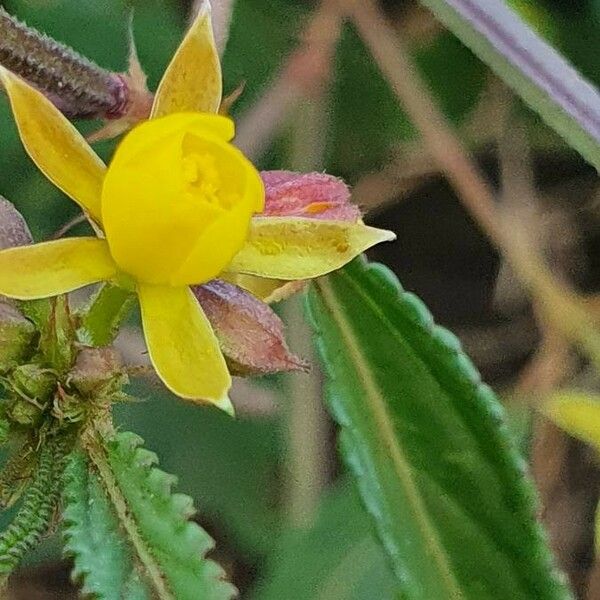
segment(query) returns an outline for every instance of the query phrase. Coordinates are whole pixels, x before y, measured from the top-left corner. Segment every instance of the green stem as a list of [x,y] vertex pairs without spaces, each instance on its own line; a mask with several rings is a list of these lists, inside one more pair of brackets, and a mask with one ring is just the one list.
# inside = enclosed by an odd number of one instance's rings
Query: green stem
[[110,284],[105,284],[90,301],[86,308],[80,313],[80,324],[77,331],[78,338],[82,343],[92,346],[106,346],[113,341],[123,320],[127,317],[135,299],[135,295],[129,290]]

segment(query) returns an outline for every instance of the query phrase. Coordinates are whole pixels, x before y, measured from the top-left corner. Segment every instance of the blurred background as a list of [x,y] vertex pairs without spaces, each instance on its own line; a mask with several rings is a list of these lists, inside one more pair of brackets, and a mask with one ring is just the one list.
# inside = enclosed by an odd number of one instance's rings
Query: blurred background
[[[600,477],[594,458],[583,447],[549,425],[531,417],[528,407],[536,397],[568,382],[593,391],[598,389],[597,377],[567,341],[540,325],[535,311],[515,276],[445,181],[355,29],[321,3],[298,0],[236,0],[223,62],[225,93],[244,87],[232,110],[238,124],[238,143],[262,169],[325,170],[350,182],[368,223],[396,231],[399,241],[377,248],[370,257],[391,266],[405,287],[424,299],[438,322],[455,331],[487,381],[503,396],[517,443],[530,458],[555,551],[583,598],[600,598],[593,556],[592,524]],[[173,397],[151,379],[134,379],[131,391],[140,401],[116,407],[121,427],[139,433],[160,458],[162,468],[179,476],[179,490],[194,496],[200,522],[217,541],[215,553],[244,598],[256,600],[384,600],[396,597],[385,557],[372,537],[369,521],[335,452],[335,429],[321,405],[321,378],[316,364],[311,374],[238,381],[232,395],[239,413],[236,421],[214,410],[192,407]],[[594,297],[600,277],[600,189],[594,170],[527,109],[470,52],[414,1],[388,0],[380,4],[399,41],[412,55],[436,102],[496,189],[506,190],[511,180],[527,191],[527,198],[498,194],[498,200],[518,220],[545,255],[556,276]],[[110,70],[124,71],[127,63],[129,10],[133,7],[133,28],[139,56],[153,90],[182,36],[194,6],[186,0],[6,0],[1,4],[11,13]],[[4,99],[0,98],[0,193],[12,201],[25,216],[37,241],[49,238],[76,213],[77,207],[47,182],[26,157]],[[510,4],[595,84],[600,80],[600,2],[596,0],[513,0]],[[55,535],[14,577],[11,593],[18,599],[77,597]],[[287,322],[290,348],[309,359],[314,355],[300,297],[277,307]],[[120,344],[130,363],[143,364],[146,359],[134,316]],[[95,145],[102,156],[109,157],[114,141]],[[99,124],[81,123],[82,131],[91,132]],[[222,2],[213,0],[216,14]]]

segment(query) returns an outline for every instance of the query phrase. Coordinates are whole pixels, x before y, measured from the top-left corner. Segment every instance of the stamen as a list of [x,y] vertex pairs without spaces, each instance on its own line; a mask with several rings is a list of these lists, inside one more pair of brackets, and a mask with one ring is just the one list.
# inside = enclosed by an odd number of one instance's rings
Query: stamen
[[182,158],[182,174],[184,181],[187,185],[188,193],[197,199],[206,202],[216,205],[222,208],[228,208],[229,203],[226,199],[220,198],[221,180],[219,172],[215,165],[215,158],[209,154],[192,153]]
[[192,184],[197,182],[199,176],[198,169],[198,165],[196,161],[193,156],[187,156],[183,158],[182,163],[183,176],[185,183]]

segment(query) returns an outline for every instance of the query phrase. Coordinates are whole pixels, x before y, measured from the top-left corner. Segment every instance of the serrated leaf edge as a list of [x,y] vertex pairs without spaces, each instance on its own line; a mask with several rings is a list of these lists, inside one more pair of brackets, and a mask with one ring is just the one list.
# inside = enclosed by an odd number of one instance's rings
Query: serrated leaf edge
[[[337,272],[334,276],[344,276],[360,294],[361,288],[344,271],[355,269],[376,280],[383,286],[396,293],[400,302],[410,305],[413,310],[412,320],[413,324],[429,335],[435,344],[449,354],[453,354],[457,357],[456,369],[464,377],[470,381],[474,392],[479,398],[483,407],[496,425],[496,440],[522,475],[527,471],[526,464],[509,440],[510,438],[503,416],[501,407],[496,407],[490,400],[491,388],[481,381],[478,371],[468,357],[464,354],[459,340],[451,332],[436,324],[425,304],[415,295],[404,290],[394,273],[380,263],[371,263],[364,256],[360,256],[344,269]],[[557,567],[548,548],[548,539],[546,531],[535,518],[533,510],[537,504],[537,496],[532,486],[525,485],[520,479],[514,483],[523,497],[522,507],[526,505],[534,520],[533,529],[540,544],[539,557],[556,583],[561,586],[566,598],[573,598],[569,593],[566,577]],[[327,401],[335,419],[349,436],[348,425],[344,416],[331,398],[331,386],[328,386]],[[314,281],[315,291],[323,297],[323,287],[330,299],[335,297],[326,276]],[[313,315],[310,299],[307,303],[310,320],[315,328],[319,353],[323,357],[323,348],[322,333]],[[346,459],[355,475],[361,490],[365,490],[365,486],[359,465],[350,463],[357,458],[348,453]],[[364,491],[361,495],[367,509],[375,519],[380,518],[374,506],[369,506],[368,495]],[[384,530],[377,527],[380,539],[388,551],[395,551],[388,546]],[[327,302],[322,301],[338,323],[335,312]],[[351,331],[351,327],[345,322],[346,331]],[[398,578],[402,579],[401,573],[397,573]],[[370,382],[374,383],[369,373]],[[367,295],[366,300],[372,302]],[[383,410],[387,412],[384,403]],[[354,343],[355,351],[358,346]]]
[[[158,457],[154,452],[142,447],[143,441],[138,435],[128,432],[120,432],[110,438],[107,445],[107,456],[112,469],[116,472],[118,462],[122,462],[125,470],[122,475],[122,480],[128,479],[127,469],[138,470],[144,477],[144,482],[139,482],[153,501],[154,509],[161,505],[166,512],[163,516],[171,522],[182,537],[180,541],[188,545],[189,555],[195,557],[189,565],[186,558],[179,556],[190,568],[203,567],[205,582],[211,581],[220,595],[210,597],[228,599],[237,594],[234,586],[225,579],[222,566],[206,557],[206,553],[214,547],[214,541],[199,525],[188,519],[194,512],[192,500],[187,495],[172,492],[172,486],[177,482],[177,477],[158,469]],[[159,563],[167,581],[171,581],[172,588],[178,596],[177,586],[169,578],[173,563],[168,567],[166,563],[172,560],[168,548],[162,547],[163,538],[153,541],[148,537],[147,543]],[[133,498],[129,497],[127,489],[123,486],[123,492],[135,517],[137,510]],[[144,524],[139,526],[143,536]],[[194,548],[189,546],[192,539]],[[192,566],[196,559],[200,561]],[[130,476],[135,477],[135,471]]]
[[170,591],[163,577],[160,566],[147,546],[129,509],[127,503],[109,464],[105,450],[99,438],[99,433],[90,427],[82,438],[86,452],[96,470],[114,509],[121,525],[125,531],[139,561],[144,570],[145,577],[151,586],[159,600],[176,600],[175,596]]
[[[72,580],[82,584],[81,592],[85,597],[102,598],[109,598],[100,590],[95,588],[88,576],[93,574],[90,567],[86,565],[85,556],[89,554],[89,549],[76,538],[81,536],[77,532],[86,527],[77,513],[78,509],[77,504],[81,500],[77,498],[77,491],[73,489],[79,483],[77,478],[81,476],[81,472],[75,473],[76,468],[82,471],[86,479],[80,485],[85,488],[85,497],[84,504],[91,502],[91,476],[88,460],[80,449],[71,455],[71,461],[65,472],[65,482],[63,494],[63,537],[64,541],[63,550],[64,556],[73,558]],[[139,565],[132,555],[131,559],[132,567],[128,581],[124,582],[127,587],[136,576],[142,582],[144,578],[140,572]],[[95,478],[99,493],[105,497],[107,507],[112,510],[109,499],[99,479]],[[114,512],[114,525],[122,535],[121,526]],[[128,543],[124,539],[123,544]]]
[[[354,355],[354,363],[367,392],[365,400],[371,404],[384,446],[388,449],[399,478],[403,482],[414,517],[431,551],[431,558],[445,584],[449,598],[461,598],[461,590],[443,546],[424,508],[425,504],[414,480],[411,468],[390,424],[391,419],[387,414],[385,400],[379,391],[370,370],[364,360],[358,344],[349,325],[340,311],[332,309],[337,303],[333,291],[325,278],[317,281],[317,287],[341,333],[344,342],[350,353]],[[382,540],[390,553],[397,553],[392,541],[386,536],[382,535]],[[374,513],[373,506],[368,506],[369,512]]]

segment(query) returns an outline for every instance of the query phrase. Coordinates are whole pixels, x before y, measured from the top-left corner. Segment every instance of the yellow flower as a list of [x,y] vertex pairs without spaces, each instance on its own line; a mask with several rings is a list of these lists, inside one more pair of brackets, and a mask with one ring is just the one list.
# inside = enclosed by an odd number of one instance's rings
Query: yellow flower
[[233,136],[233,124],[229,119],[215,115],[195,113],[179,113],[146,122],[135,128],[118,147],[104,179],[101,208],[103,226],[112,256],[120,269],[138,281],[159,285],[181,286],[206,282],[220,274],[245,244],[251,215],[264,209],[264,192],[262,182],[256,169],[229,141]]
[[82,207],[97,231],[98,238],[70,238],[0,251],[0,293],[14,298],[33,299],[65,293],[98,281],[110,281],[135,290],[139,298],[145,337],[152,362],[167,387],[183,398],[209,401],[227,409],[231,379],[216,338],[206,316],[189,286],[208,282],[220,274],[233,279],[237,274],[285,280],[314,278],[338,268],[374,244],[395,238],[392,233],[353,222],[318,220],[309,218],[254,216],[264,208],[264,187],[256,169],[230,142],[234,135],[234,126],[230,119],[217,115],[221,99],[221,74],[206,3],[168,66],[156,94],[150,119],[135,127],[119,145],[108,169],[79,133],[45,97],[9,71],[0,68],[0,76],[8,94],[23,144],[33,160],[48,178]]

